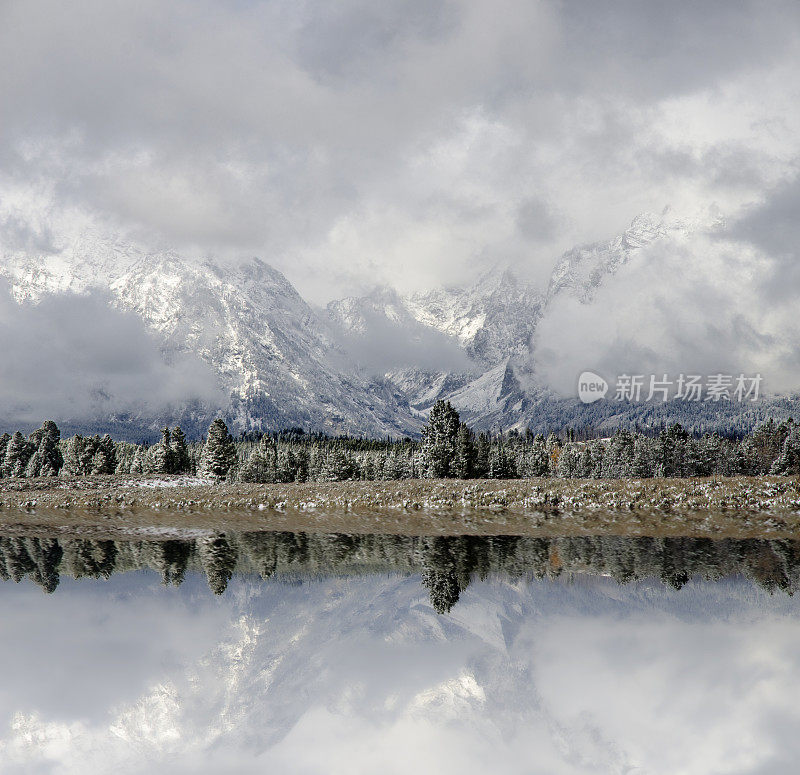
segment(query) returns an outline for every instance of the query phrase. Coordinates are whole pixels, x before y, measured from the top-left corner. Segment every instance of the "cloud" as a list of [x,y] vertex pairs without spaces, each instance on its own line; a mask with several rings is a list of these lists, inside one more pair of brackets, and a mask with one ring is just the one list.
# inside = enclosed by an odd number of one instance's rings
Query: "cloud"
[[442,371],[473,372],[475,365],[454,339],[420,324],[413,325],[406,328],[393,325],[389,322],[376,316],[368,320],[366,332],[358,335],[348,334],[339,334],[340,341],[357,364],[372,374],[380,375],[395,369],[409,367],[436,372]]
[[740,239],[749,241],[783,262],[797,263],[800,252],[800,224],[796,215],[800,209],[800,176],[795,176],[766,192],[763,200],[749,207],[734,226],[733,233]]
[[[11,0],[0,8],[0,244],[4,253],[46,254],[78,241],[83,231],[224,262],[255,254],[277,267],[313,303],[357,295],[383,283],[404,292],[465,283],[496,264],[511,265],[523,277],[545,288],[554,263],[565,249],[621,232],[637,213],[672,207],[677,216],[715,205],[732,226],[723,239],[676,246],[671,256],[650,251],[600,292],[604,313],[559,301],[543,320],[539,363],[550,382],[572,393],[574,377],[593,360],[596,368],[767,370],[773,387],[797,387],[796,328],[789,307],[798,272],[794,249],[800,134],[800,9],[795,2],[696,3],[618,0],[600,5],[572,1],[435,2],[350,0],[330,6],[314,2],[130,2]],[[424,365],[446,356],[447,344],[419,336],[407,344],[378,329],[358,356],[378,369],[385,346]]]
[[589,303],[582,303],[567,293],[554,297],[536,331],[535,368],[545,381],[563,394],[574,395],[577,376],[588,368],[613,381],[621,374],[668,375],[674,379],[681,374],[762,374],[766,391],[790,391],[800,382],[800,359],[797,354],[800,330],[795,312],[796,282],[772,256],[735,238],[740,229],[736,225],[727,231],[673,236],[638,251],[627,264],[605,278]]
[[214,372],[197,358],[161,351],[159,344],[136,315],[115,309],[101,292],[50,295],[35,303],[16,303],[7,284],[0,282],[0,339],[3,343],[3,365],[0,371],[0,402],[3,423],[38,423],[47,418],[63,421],[79,421],[121,413],[158,413],[172,406],[181,406],[190,401],[206,401],[216,406],[221,398]]
[[615,232],[641,210],[682,209],[715,202],[728,214],[758,200],[800,152],[796,78],[800,13],[793,2],[700,3],[616,2],[602,4],[479,0],[473,3],[351,0],[330,6],[314,2],[130,2],[10,0],[0,10],[0,196],[14,201],[39,197],[68,224],[53,231],[58,243],[78,212],[112,235],[132,235],[145,243],[225,257],[256,253],[285,272],[303,293],[319,303],[388,283],[407,291],[467,280],[500,260],[541,281],[562,249]]

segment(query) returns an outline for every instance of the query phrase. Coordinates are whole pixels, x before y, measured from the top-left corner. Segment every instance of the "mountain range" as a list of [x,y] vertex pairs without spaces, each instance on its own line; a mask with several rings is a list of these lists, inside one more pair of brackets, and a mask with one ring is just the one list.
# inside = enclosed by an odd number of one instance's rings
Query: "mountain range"
[[[155,409],[145,401],[137,411],[115,414],[111,395],[88,417],[64,417],[68,423],[102,427],[127,424],[153,435],[162,422],[179,420],[191,432],[200,433],[209,419],[221,411],[238,431],[256,431],[299,426],[309,430],[377,436],[417,435],[434,401],[449,399],[467,421],[479,428],[500,429],[531,427],[537,430],[574,424],[613,425],[632,418],[644,424],[658,422],[665,408],[654,406],[622,407],[609,401],[590,406],[557,396],[536,380],[534,336],[538,322],[554,299],[565,293],[589,304],[596,289],[644,247],[688,226],[646,213],[635,218],[628,229],[613,238],[568,250],[557,262],[545,287],[539,288],[502,266],[487,272],[473,284],[405,295],[383,286],[366,295],[333,301],[324,309],[312,308],[281,273],[256,257],[232,266],[166,252],[150,252],[88,232],[61,250],[45,252],[4,250],[0,262],[0,273],[19,304],[32,304],[52,295],[102,293],[113,307],[136,316],[155,340],[166,362],[185,356],[197,358],[210,367],[222,396],[218,406],[192,402]],[[735,418],[732,407],[714,407],[715,417]]]

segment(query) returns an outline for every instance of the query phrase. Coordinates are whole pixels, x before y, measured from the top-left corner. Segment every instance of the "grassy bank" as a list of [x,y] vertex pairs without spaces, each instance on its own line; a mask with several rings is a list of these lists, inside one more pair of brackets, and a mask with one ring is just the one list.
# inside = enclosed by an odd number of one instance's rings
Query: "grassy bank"
[[184,477],[124,477],[0,480],[0,526],[25,532],[43,529],[114,536],[138,534],[176,535],[200,530],[288,530],[419,535],[591,535],[751,537],[800,537],[800,481],[796,478],[774,477],[711,479],[578,480],[574,479],[476,480],[421,480],[255,485],[210,483]]

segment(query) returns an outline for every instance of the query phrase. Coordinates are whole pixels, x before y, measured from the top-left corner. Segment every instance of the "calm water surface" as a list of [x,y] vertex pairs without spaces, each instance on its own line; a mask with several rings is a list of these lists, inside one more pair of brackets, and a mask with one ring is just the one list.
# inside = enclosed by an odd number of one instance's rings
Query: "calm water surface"
[[51,537],[0,537],[0,646],[0,773],[202,772],[367,773],[797,773],[800,754],[800,603],[792,594],[800,580],[800,544],[794,542],[624,539],[449,538],[243,533],[164,541],[90,541]]

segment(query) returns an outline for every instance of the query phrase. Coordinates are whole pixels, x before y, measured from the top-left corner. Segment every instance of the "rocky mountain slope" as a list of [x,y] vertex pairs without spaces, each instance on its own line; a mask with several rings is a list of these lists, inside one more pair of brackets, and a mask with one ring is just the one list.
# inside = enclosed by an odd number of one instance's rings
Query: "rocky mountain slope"
[[697,225],[673,220],[665,213],[661,216],[646,213],[635,218],[628,229],[614,238],[570,249],[556,264],[544,291],[518,278],[511,270],[497,268],[486,273],[471,286],[435,290],[404,297],[384,290],[364,297],[332,302],[327,311],[333,324],[355,338],[365,336],[371,324],[392,328],[397,338],[418,336],[415,330],[421,325],[446,336],[461,347],[470,360],[470,370],[424,369],[414,366],[389,370],[386,376],[415,410],[425,412],[439,397],[449,400],[471,423],[484,428],[535,427],[542,416],[552,417],[567,406],[570,412],[582,412],[580,403],[559,399],[536,381],[533,337],[539,320],[556,297],[567,293],[588,304],[601,283],[621,269],[641,249],[667,237],[687,233]]
[[[60,249],[40,255],[5,250],[0,261],[0,273],[19,303],[34,303],[48,294],[103,292],[115,307],[135,314],[157,338],[166,361],[181,353],[197,357],[211,367],[226,398],[220,406],[176,408],[176,415],[198,433],[209,418],[222,410],[238,431],[298,426],[330,432],[376,435],[416,435],[434,401],[447,398],[475,427],[495,430],[529,426],[535,429],[587,423],[604,427],[633,419],[644,424],[659,422],[666,408],[649,405],[626,407],[607,401],[587,408],[574,399],[560,399],[537,381],[533,334],[548,305],[564,293],[590,304],[595,290],[649,244],[691,231],[696,225],[647,214],[635,218],[628,229],[611,239],[570,249],[556,264],[546,288],[541,289],[500,268],[486,273],[475,284],[403,296],[391,289],[377,287],[371,294],[331,302],[323,312],[311,308],[282,274],[257,258],[232,267],[194,260],[172,252],[150,253],[130,244],[86,232]],[[727,427],[738,422],[731,407],[702,407],[697,422],[707,415]],[[123,418],[154,431],[166,418],[143,415]]]
[[[230,396],[230,405],[224,408],[239,429],[262,429],[295,426],[322,429],[330,433],[413,434],[420,424],[405,407],[398,404],[393,391],[360,375],[336,342],[325,321],[301,297],[281,273],[256,258],[234,268],[194,262],[173,253],[148,254],[129,246],[108,245],[87,240],[76,243],[68,253],[40,256],[4,255],[0,270],[19,302],[34,302],[47,294],[63,292],[83,293],[96,289],[110,293],[113,305],[136,313],[158,337],[167,358],[173,353],[192,352],[214,368],[224,391]],[[206,407],[210,416],[220,408]]]

